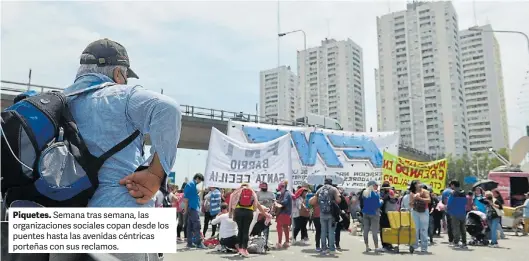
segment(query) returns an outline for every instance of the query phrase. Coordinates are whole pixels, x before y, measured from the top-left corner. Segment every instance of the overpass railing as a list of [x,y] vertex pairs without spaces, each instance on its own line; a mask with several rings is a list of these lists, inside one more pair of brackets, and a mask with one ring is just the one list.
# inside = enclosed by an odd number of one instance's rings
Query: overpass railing
[[292,121],[277,119],[273,118],[263,117],[253,114],[249,114],[241,112],[233,112],[221,110],[200,107],[188,105],[181,105],[181,110],[183,115],[187,115],[193,117],[206,118],[223,121],[234,120],[242,121],[246,122],[265,123],[271,124],[280,125],[296,126],[296,122]]
[[[200,107],[189,105],[180,105],[182,114],[188,116],[222,121],[235,120],[249,122],[273,124],[278,125],[297,126],[301,126],[304,124],[293,121],[264,117],[253,114],[249,114],[241,112],[234,112]],[[5,91],[17,93],[21,93],[29,90],[33,90],[42,92],[47,91],[62,91],[62,88],[24,83],[1,80],[1,92]],[[399,148],[425,159],[433,159],[433,156],[426,153],[401,144]]]
[[[205,118],[222,121],[235,120],[250,122],[263,123],[294,126],[297,122],[291,121],[273,118],[263,117],[253,114],[249,114],[241,112],[234,112],[200,107],[188,105],[180,105],[183,115],[194,117]],[[14,93],[21,93],[30,90],[34,90],[39,92],[52,91],[62,91],[64,88],[55,87],[25,83],[1,80],[1,91],[5,93],[9,92]]]
[[64,89],[62,88],[54,87],[41,85],[37,85],[28,83],[24,83],[9,81],[1,80],[1,90],[4,91],[19,92],[23,92],[31,90],[34,90],[39,92],[52,91],[61,91]]

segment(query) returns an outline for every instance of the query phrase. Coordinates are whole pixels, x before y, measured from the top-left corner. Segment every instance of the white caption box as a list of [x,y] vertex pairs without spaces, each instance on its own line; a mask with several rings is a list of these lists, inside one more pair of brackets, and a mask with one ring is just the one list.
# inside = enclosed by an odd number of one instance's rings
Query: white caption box
[[11,208],[9,212],[9,253],[176,253],[176,231],[177,221],[175,208]]

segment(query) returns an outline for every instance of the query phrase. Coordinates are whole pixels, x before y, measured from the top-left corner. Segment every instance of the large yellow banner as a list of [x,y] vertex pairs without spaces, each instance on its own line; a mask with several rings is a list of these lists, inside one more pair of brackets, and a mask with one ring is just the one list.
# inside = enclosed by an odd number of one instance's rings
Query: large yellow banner
[[418,180],[423,184],[429,185],[435,193],[439,193],[446,188],[446,177],[447,163],[446,159],[428,162],[419,162],[396,156],[387,152],[384,152],[383,157],[383,180],[388,181],[398,190],[407,190],[410,182],[414,180]]

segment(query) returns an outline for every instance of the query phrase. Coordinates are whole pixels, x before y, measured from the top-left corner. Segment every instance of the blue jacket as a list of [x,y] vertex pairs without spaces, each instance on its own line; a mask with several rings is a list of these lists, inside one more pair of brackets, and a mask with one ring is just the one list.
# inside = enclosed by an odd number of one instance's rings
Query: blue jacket
[[363,200],[363,204],[362,213],[368,215],[378,215],[381,206],[381,202],[379,194],[373,191],[370,196],[370,197],[367,198],[362,195]]
[[[175,161],[181,126],[181,113],[178,104],[170,98],[139,86],[118,84],[69,98],[69,107],[78,128],[91,154],[98,157],[123,140],[137,129],[143,134],[129,145],[105,161],[99,172],[99,186],[87,206],[92,207],[154,207],[154,199],[144,205],[136,203],[136,199],[129,194],[126,187],[119,185],[119,181],[126,176],[134,172],[139,166],[152,161],[152,155],[157,152],[165,173],[170,173]],[[64,90],[65,95],[87,89],[106,82],[113,82],[110,78],[101,74],[85,74],[77,78],[74,84]],[[141,155],[144,134],[150,134],[151,145],[151,158],[147,160]]]
[[280,203],[283,207],[280,211],[280,214],[284,214],[291,215],[292,213],[292,194],[288,191],[286,191],[284,197]]
[[461,190],[457,188],[450,194],[448,198],[447,205],[447,213],[451,216],[461,220],[464,220],[466,217],[466,207],[467,201],[465,193]]

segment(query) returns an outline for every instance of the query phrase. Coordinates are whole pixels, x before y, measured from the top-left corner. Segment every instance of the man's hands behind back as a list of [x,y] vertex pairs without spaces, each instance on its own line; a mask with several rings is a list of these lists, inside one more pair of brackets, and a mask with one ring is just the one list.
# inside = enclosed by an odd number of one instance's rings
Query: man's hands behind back
[[150,171],[148,168],[135,172],[127,176],[120,180],[120,185],[125,185],[128,190],[130,195],[135,198],[138,204],[145,204],[149,202],[154,196],[161,186],[162,178],[155,174]]

